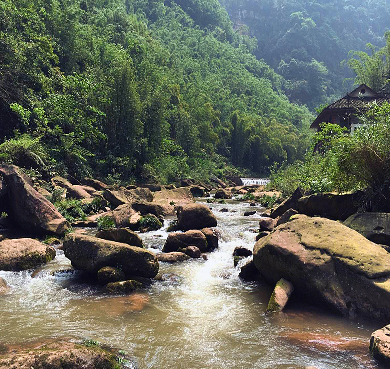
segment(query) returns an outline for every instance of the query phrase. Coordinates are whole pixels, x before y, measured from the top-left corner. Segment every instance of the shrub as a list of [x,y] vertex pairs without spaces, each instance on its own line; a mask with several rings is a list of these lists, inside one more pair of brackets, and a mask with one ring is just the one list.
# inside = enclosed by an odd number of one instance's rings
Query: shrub
[[72,199],[62,199],[54,204],[60,213],[71,223],[78,220],[84,220],[86,219],[86,215],[83,210],[83,205],[81,201],[82,200]]
[[97,226],[98,230],[106,230],[115,228],[115,222],[113,218],[111,216],[105,215],[106,216],[99,217],[97,220]]
[[162,223],[160,222],[156,216],[149,214],[148,215],[141,217],[139,221],[139,225],[140,229],[157,230],[161,228],[162,227]]

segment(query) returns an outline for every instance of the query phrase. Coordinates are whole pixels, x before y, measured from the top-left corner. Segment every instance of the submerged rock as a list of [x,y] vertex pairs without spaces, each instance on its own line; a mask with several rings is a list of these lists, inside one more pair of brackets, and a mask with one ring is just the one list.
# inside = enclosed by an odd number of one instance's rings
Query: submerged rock
[[134,280],[128,280],[124,281],[121,281],[108,283],[105,287],[106,292],[113,294],[126,294],[131,293],[143,287],[143,285],[141,282]]
[[322,218],[311,218],[304,215],[295,215],[291,221],[276,228],[273,233],[257,242],[254,248],[254,259],[255,265],[268,282],[275,284],[282,277],[292,282],[297,293],[311,302],[327,306],[344,315],[359,314],[374,318],[381,318],[390,319],[390,256],[383,248],[368,240],[357,232],[337,222]]
[[69,258],[76,269],[84,270],[95,275],[101,267],[110,266],[121,269],[129,279],[133,276],[152,278],[158,273],[159,265],[153,253],[145,249],[113,241],[106,240],[95,237],[72,233],[66,236],[63,246],[65,256]]
[[6,239],[0,242],[0,270],[17,271],[33,269],[44,263],[48,262],[55,258],[56,252],[54,248],[46,245],[34,239],[28,238],[23,238],[19,239]]
[[189,204],[184,206],[179,209],[177,214],[178,220],[178,229],[185,231],[192,229],[200,229],[212,227],[217,227],[217,219],[211,211],[206,205],[196,203],[194,204]]

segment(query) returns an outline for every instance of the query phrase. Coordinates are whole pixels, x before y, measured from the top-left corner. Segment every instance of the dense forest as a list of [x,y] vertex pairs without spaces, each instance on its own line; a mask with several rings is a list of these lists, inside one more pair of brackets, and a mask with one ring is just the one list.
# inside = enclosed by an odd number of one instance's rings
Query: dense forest
[[285,79],[284,90],[292,101],[305,104],[312,109],[320,105],[335,99],[351,90],[354,76],[343,61],[349,59],[350,50],[370,51],[371,47],[366,48],[368,43],[374,45],[373,49],[384,46],[383,34],[389,29],[390,7],[386,0],[320,0],[220,0],[226,7],[237,29],[243,33],[256,37],[258,46],[255,53],[258,58],[262,58]]
[[0,4],[0,160],[34,168],[44,173],[57,172],[78,178],[88,175],[114,180],[153,180],[168,182],[188,176],[197,178],[238,173],[236,167],[264,175],[274,162],[293,161],[303,156],[307,146],[307,131],[312,115],[306,108],[290,103],[283,91],[284,79],[263,61],[259,61],[251,52],[256,48],[254,39],[233,30],[228,14],[218,1],[108,0],[2,0]]

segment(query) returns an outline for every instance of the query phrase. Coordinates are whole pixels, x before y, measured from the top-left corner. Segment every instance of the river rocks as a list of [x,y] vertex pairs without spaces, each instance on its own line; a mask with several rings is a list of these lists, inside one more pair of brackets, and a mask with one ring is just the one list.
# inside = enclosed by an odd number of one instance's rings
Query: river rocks
[[[244,216],[251,216],[257,213],[258,212],[254,210],[252,211],[246,211],[244,212]],[[254,204],[253,206],[255,206]]]
[[252,251],[244,247],[243,247],[239,246],[241,247],[236,247],[233,252],[233,256],[235,256],[248,257],[252,255]]
[[0,277],[0,296],[5,294],[8,293],[10,288],[9,287],[4,279]]
[[205,205],[197,203],[186,205],[178,209],[177,218],[178,216],[178,224],[177,222],[178,229],[185,231],[192,229],[199,229],[213,227],[217,226],[217,222],[216,218],[209,208]]
[[239,275],[239,277],[245,281],[257,281],[261,279],[261,275],[259,271],[256,267],[252,259],[242,266]]
[[279,217],[285,213],[288,210],[292,208],[297,209],[298,200],[303,196],[303,194],[300,188],[297,188],[292,195],[288,199],[283,202],[275,209],[271,212],[270,216],[275,219]]
[[133,276],[137,276],[149,278],[153,278],[157,273],[159,268],[158,262],[153,253],[141,248],[113,241],[105,240],[99,238],[78,234],[68,234],[63,244],[63,249],[66,257],[70,259],[73,266],[77,269],[83,270],[96,275],[99,269],[106,266],[111,266],[121,269],[129,279]]
[[125,227],[129,227],[133,230],[137,230],[138,228],[138,222],[141,217],[141,215],[134,210],[131,205],[132,204],[123,204],[114,209],[110,215],[114,220],[116,227],[120,228]]
[[255,265],[268,282],[275,284],[281,277],[289,280],[294,286],[297,293],[312,302],[322,305],[326,305],[344,315],[357,313],[372,318],[381,318],[390,319],[390,255],[381,247],[371,242],[355,231],[337,222],[322,218],[311,218],[304,215],[296,215],[289,222],[278,227],[273,233],[257,242],[254,248],[254,259]]
[[230,192],[224,189],[218,189],[215,194],[215,199],[230,199],[232,196]]
[[117,268],[107,266],[100,269],[97,273],[97,278],[99,283],[103,285],[114,282],[122,281],[126,279],[126,277],[122,270],[121,270]]
[[72,185],[69,181],[64,178],[57,176],[52,178],[52,183],[54,186],[58,186],[65,189],[66,191],[66,197],[68,198],[83,199],[89,198],[91,197],[90,193],[86,191],[83,187],[83,186],[76,185]]
[[193,203],[193,196],[191,193],[190,188],[186,187],[186,188],[182,187],[182,188],[173,189],[169,189],[165,188],[160,191],[154,193],[154,203],[161,205],[164,209],[165,215],[175,215],[175,206],[184,206],[190,203]]
[[190,259],[191,257],[183,252],[179,252],[175,251],[173,252],[164,252],[156,255],[156,257],[158,261],[171,263],[180,262]]
[[[63,369],[68,368],[99,369],[117,369],[130,367],[126,363],[130,363],[134,360],[127,356],[121,351],[119,352],[103,346],[96,341],[76,342],[73,338],[72,340],[58,339],[52,341],[27,343],[25,342],[20,346],[14,346],[6,347],[0,358],[0,368],[17,369]],[[131,364],[131,368],[136,367]]]
[[205,189],[203,187],[197,186],[196,187],[195,185],[190,187],[191,195],[192,193],[193,197],[204,197],[205,193]]
[[187,247],[188,246],[194,246],[198,247],[201,252],[207,251],[207,242],[206,237],[201,231],[197,230],[191,230],[184,233],[177,232],[171,233],[168,236],[162,251],[167,252],[178,251]]
[[219,240],[219,235],[217,231],[217,230],[210,228],[204,228],[200,231],[205,235],[207,242],[207,251],[209,252],[214,250],[218,248]]
[[272,294],[269,301],[266,311],[266,313],[273,313],[282,311],[286,305],[294,289],[293,285],[288,281],[282,278],[278,281]]
[[120,188],[117,190],[111,190],[107,189],[103,192],[103,196],[114,208],[127,203],[140,202],[146,201],[147,202],[152,202],[154,197],[151,191],[147,188],[141,188],[137,187],[133,189]]
[[97,191],[103,191],[107,189],[108,189],[108,185],[98,180],[91,178],[84,178],[81,182],[87,186],[94,188]]
[[300,213],[310,216],[318,216],[336,220],[346,220],[348,217],[357,212],[362,195],[361,191],[356,193],[341,194],[327,193],[317,194],[301,197],[298,201],[296,210]]
[[160,222],[163,222],[164,216],[166,215],[166,211],[164,209],[161,205],[150,202],[136,202],[132,203],[132,208],[143,216],[147,215],[148,214],[152,214],[158,218]]
[[20,173],[18,168],[14,166],[0,166],[0,172],[4,177],[7,184],[9,201],[11,205],[9,211],[12,221],[16,223],[20,228],[38,233],[52,233],[62,235],[70,227],[66,220],[48,200],[40,194],[32,187],[27,178]]
[[294,215],[298,214],[298,211],[294,209],[290,208],[292,209],[287,210],[284,214],[280,216],[277,220],[276,226],[278,226],[282,224],[287,223]]
[[199,248],[195,246],[189,246],[183,249],[182,248],[182,252],[184,252],[184,253],[192,258],[200,258],[201,256],[201,252]]
[[132,231],[128,229],[124,228],[118,228],[120,229],[116,229],[102,230],[98,232],[97,231],[96,237],[104,239],[118,242],[125,243],[129,245],[140,247],[142,248],[143,247],[143,243],[139,235]]
[[390,365],[390,325],[388,325],[374,332],[371,337],[370,342],[370,351],[374,358],[381,362],[385,364]]
[[143,285],[141,282],[134,280],[124,280],[126,281],[121,281],[108,283],[105,287],[105,291],[111,294],[128,294],[133,292],[143,287]]
[[14,271],[18,271],[37,268],[40,265],[54,259],[56,252],[54,248],[46,245],[34,239],[26,238],[22,238],[18,239],[6,239],[0,242],[0,270]]
[[264,217],[259,222],[260,231],[273,231],[276,226],[277,222],[277,220],[272,218]]
[[368,213],[360,213],[354,214],[347,218],[344,222],[345,225],[355,230],[373,242],[385,245],[390,246],[390,213],[377,213],[372,212]]

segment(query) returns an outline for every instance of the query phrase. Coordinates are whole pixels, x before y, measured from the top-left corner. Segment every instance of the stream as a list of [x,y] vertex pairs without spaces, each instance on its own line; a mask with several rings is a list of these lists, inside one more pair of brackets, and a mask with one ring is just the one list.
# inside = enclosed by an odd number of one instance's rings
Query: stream
[[[70,263],[61,250],[57,250],[57,257],[36,273],[27,272],[0,272],[11,288],[11,292],[0,297],[0,344],[14,344],[55,337],[72,337],[92,339],[124,350],[134,358],[134,368],[211,369],[239,368],[300,369],[310,366],[320,369],[373,369],[382,368],[370,357],[368,348],[371,333],[383,325],[373,322],[344,319],[296,302],[288,306],[283,313],[267,316],[265,312],[272,289],[265,284],[242,282],[238,276],[239,268],[234,268],[232,254],[235,247],[242,246],[252,249],[258,225],[260,208],[251,208],[245,203],[232,202],[227,204],[209,204],[218,219],[218,228],[221,234],[219,249],[209,254],[208,260],[194,259],[178,264],[159,263],[165,280],[156,282],[150,288],[132,295],[115,297],[100,294],[98,287],[81,282],[78,272],[69,272]],[[159,252],[167,236],[167,221],[162,230],[141,234],[146,246],[154,252]],[[243,217],[245,210],[259,210],[257,215]],[[223,207],[228,212],[220,212]]]

